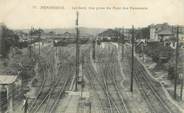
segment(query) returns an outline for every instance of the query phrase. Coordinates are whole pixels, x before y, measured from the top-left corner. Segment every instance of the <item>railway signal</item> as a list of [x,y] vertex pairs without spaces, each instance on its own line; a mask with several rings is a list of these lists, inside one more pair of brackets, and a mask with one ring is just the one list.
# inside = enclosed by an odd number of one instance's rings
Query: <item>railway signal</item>
[[131,80],[130,91],[133,92],[133,84],[134,70],[134,26],[132,26],[132,42],[131,40],[132,46],[132,61],[131,65],[132,63],[131,68]]

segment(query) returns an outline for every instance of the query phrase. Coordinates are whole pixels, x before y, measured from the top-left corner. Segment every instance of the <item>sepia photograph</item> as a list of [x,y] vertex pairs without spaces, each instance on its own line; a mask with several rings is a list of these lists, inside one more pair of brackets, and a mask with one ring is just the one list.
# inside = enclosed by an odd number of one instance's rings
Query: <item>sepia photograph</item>
[[184,113],[184,11],[184,0],[122,0],[62,0],[0,0],[0,113]]

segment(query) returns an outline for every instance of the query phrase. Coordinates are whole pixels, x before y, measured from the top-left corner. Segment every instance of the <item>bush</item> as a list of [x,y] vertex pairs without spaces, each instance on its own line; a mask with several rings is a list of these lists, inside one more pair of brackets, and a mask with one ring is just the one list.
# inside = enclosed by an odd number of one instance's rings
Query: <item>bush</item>
[[145,48],[145,52],[144,50],[145,54],[146,54],[151,57],[152,57],[152,60],[157,63],[167,63],[170,59],[172,57],[173,53],[174,50],[170,47],[168,46],[164,46],[162,43],[158,42],[151,42],[153,43],[148,43],[146,47]]

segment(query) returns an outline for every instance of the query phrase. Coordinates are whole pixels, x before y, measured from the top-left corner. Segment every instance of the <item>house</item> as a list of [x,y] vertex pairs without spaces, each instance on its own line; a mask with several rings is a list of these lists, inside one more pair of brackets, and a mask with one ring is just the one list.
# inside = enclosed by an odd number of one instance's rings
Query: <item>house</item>
[[[176,37],[176,32],[175,30],[173,34],[169,34],[171,35],[166,38],[163,39],[165,39],[164,42],[164,46],[169,45],[171,48],[176,49],[177,43],[177,37],[176,39],[177,35]],[[184,27],[182,26],[180,26],[179,29],[178,39],[179,45],[180,48],[184,48]]]
[[156,32],[158,37],[158,40],[161,42],[166,41],[164,40],[169,39],[173,37],[174,37],[174,32],[173,34],[172,29],[168,28],[164,28],[166,29],[162,29]]
[[168,39],[166,38],[170,38],[169,37],[174,35],[173,31],[173,27],[167,23],[162,23],[164,24],[159,24],[153,25],[153,24],[149,26],[150,30],[150,40],[148,41],[161,41],[166,39],[164,38]]
[[173,37],[166,39],[164,42],[164,46],[170,46],[171,48],[176,49],[177,41],[178,40],[174,37]]
[[[153,24],[149,26],[150,28],[150,37],[149,42],[157,41],[158,42],[163,42],[164,46],[168,45],[172,48],[175,49],[176,47],[177,38],[176,40],[177,35],[176,37],[177,33],[176,30],[177,26],[172,26],[166,23],[162,23],[164,24],[159,24],[153,25]],[[184,44],[184,26],[179,26],[179,33],[178,35],[179,39],[179,43],[183,48]]]
[[181,48],[184,48],[184,26],[183,28],[182,26],[181,31],[179,34],[179,42],[181,46]]

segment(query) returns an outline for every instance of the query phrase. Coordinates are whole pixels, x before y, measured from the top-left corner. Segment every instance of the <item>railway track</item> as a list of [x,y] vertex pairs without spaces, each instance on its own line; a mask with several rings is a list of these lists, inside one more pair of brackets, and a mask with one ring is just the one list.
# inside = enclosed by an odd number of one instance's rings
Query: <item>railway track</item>
[[108,100],[110,108],[110,113],[114,113],[116,110],[117,113],[121,113],[120,109],[119,108],[115,99],[114,98],[114,94],[113,96],[111,92],[108,84],[110,83],[107,82],[107,78],[106,77],[108,76],[104,76],[108,73],[106,71],[108,70],[103,69],[102,78],[103,86],[105,87],[104,90],[105,93],[107,98],[108,98]]
[[99,97],[101,97],[98,91],[100,90],[95,86],[98,84],[95,84],[95,81],[93,77],[91,77],[91,73],[93,73],[93,71],[92,70],[88,68],[87,70],[86,68],[86,76],[90,81],[89,82],[90,86],[94,91],[96,96],[95,96],[97,99],[99,104],[98,107],[99,105],[101,110],[102,109],[104,113],[105,113],[106,109],[105,107],[106,107],[105,103],[104,103],[102,98]]
[[98,92],[101,90],[101,86],[99,87],[98,88],[99,84],[94,77],[96,77],[97,74],[94,69],[91,63],[90,58],[91,60],[90,56],[91,58],[90,53],[90,48],[87,48],[89,49],[85,49],[87,50],[82,53],[85,53],[84,58],[85,63],[84,64],[84,68],[85,66],[84,72],[86,76],[89,81],[89,84],[90,86],[93,90],[95,94],[96,99],[97,97],[98,103],[99,104],[98,107],[103,111],[101,112],[106,113],[107,109],[106,107],[106,103],[105,103],[103,98],[101,97],[105,95],[100,95],[102,94]]
[[[66,89],[67,87],[68,89],[68,85],[71,79],[71,75],[73,75],[70,73],[66,75],[66,73],[67,73],[73,70],[71,66],[72,65],[60,64],[59,63],[58,68],[59,72],[54,73],[55,69],[52,68],[55,62],[56,64],[57,62],[58,61],[53,61],[53,58],[51,57],[49,57],[48,61],[52,63],[48,65],[50,68],[44,71],[46,72],[48,71],[51,75],[49,80],[47,79],[48,83],[50,79],[50,82],[49,89],[44,90],[44,93],[39,97],[43,97],[38,99],[36,99],[33,105],[35,105],[28,111],[31,113],[35,113],[39,112],[46,113],[54,113],[60,100],[60,99],[64,93]],[[59,60],[64,60],[61,58],[59,58]],[[41,90],[42,93],[43,91],[43,89],[39,89]],[[60,55],[56,55],[60,57],[62,56]],[[54,54],[55,56],[55,53]]]
[[[60,99],[64,93],[67,87],[68,86],[71,79],[71,73],[70,75],[66,75],[64,76],[60,78],[62,79],[58,79],[58,83],[55,84],[57,85],[53,87],[51,92],[49,94],[49,98],[47,99],[47,103],[46,105],[43,113],[54,113],[55,110],[60,100]],[[64,72],[69,71],[69,69],[71,68],[67,67],[61,71],[63,71],[62,75],[63,74],[64,75]],[[55,90],[58,85],[59,87],[62,83],[62,87],[59,88],[59,91]],[[53,96],[53,98],[51,101],[51,97]],[[64,83],[62,82],[60,81],[64,81]],[[55,93],[57,94],[52,94]]]
[[[165,98],[160,92],[161,91],[161,87],[160,83],[156,82],[151,79],[142,65],[142,64],[139,63],[135,57],[135,66],[134,64],[135,69],[134,74],[136,82],[138,86],[140,92],[148,106],[151,112],[152,113],[179,113],[179,111],[176,111],[171,108],[174,106],[169,106],[169,101],[166,100],[166,96]],[[127,59],[129,62],[130,65],[131,58],[130,56],[127,56]],[[163,91],[162,93],[164,94]]]
[[[96,95],[97,99],[98,98],[100,106],[101,106],[100,108],[102,109],[104,113],[108,113],[107,112],[111,113],[113,112],[111,104],[109,97],[108,95],[107,97],[107,94],[104,88],[105,88],[101,82],[100,83],[98,76],[97,78],[97,73],[94,69],[90,61],[90,51],[88,51],[88,54],[84,57],[86,57],[88,62],[89,63],[85,64],[85,68],[86,76],[88,79],[91,87],[94,91]],[[103,91],[104,92],[99,92],[99,91]],[[105,94],[105,98],[104,100],[104,96]],[[109,108],[110,106],[110,110],[109,112]]]
[[45,72],[42,73],[44,73],[43,76],[43,80],[39,89],[38,94],[34,100],[33,99],[31,106],[30,104],[30,109],[27,110],[31,111],[33,108],[34,110],[34,108],[36,105],[38,101],[38,100],[42,94],[43,92],[43,91],[46,81],[47,78],[46,77]]
[[[116,56],[117,56],[117,51],[115,47],[114,49],[114,45],[110,50],[112,51],[108,54],[106,55],[110,58],[106,61],[110,61],[112,63],[105,62],[100,64],[102,68],[101,70],[103,70],[103,74],[102,72],[103,78],[102,76],[104,83],[104,84],[106,87],[106,89],[108,93],[108,95],[111,99],[115,108],[118,113],[129,113],[129,112],[126,105],[121,93],[120,92],[119,85],[117,84],[118,82],[116,79],[117,75],[118,77],[117,71],[121,72],[119,71],[121,70],[114,70],[119,68],[117,64],[118,60]],[[113,88],[113,92],[112,90]]]
[[[120,101],[121,108],[122,107],[123,111],[125,111],[125,113],[130,113],[130,111],[128,109],[124,99],[120,91],[120,88],[119,87],[120,85],[118,85],[118,81],[117,81],[116,76],[117,76],[116,73],[115,69],[113,67],[110,67],[111,69],[113,69],[112,71],[109,71],[110,75],[109,75],[109,78],[112,80],[112,83],[115,89],[115,92],[117,93],[117,95]],[[115,74],[114,74],[115,76],[112,76],[113,74],[112,71],[114,72]],[[113,70],[114,70],[114,71]]]
[[[29,112],[35,111],[34,110],[37,106],[37,105],[39,102],[38,101],[41,97],[43,94],[44,89],[45,85],[49,78],[49,76],[51,81],[52,79],[52,75],[51,77],[48,73],[50,73],[52,65],[49,64],[51,63],[48,63],[40,67],[43,67],[41,71],[42,74],[43,72],[43,79],[41,83],[41,85],[38,91],[38,95],[36,97],[31,103],[29,110],[28,108]],[[47,53],[52,52],[53,48],[50,48],[49,51],[44,51],[44,54],[49,54]],[[50,60],[52,56],[49,56],[48,62],[49,60],[51,62],[53,60]],[[39,63],[41,63],[40,61]],[[47,75],[46,73],[47,72]]]
[[[103,92],[105,96],[105,102],[103,99],[99,99],[101,104],[106,107],[104,111],[106,111],[110,113],[129,113],[129,112],[121,94],[119,91],[119,86],[114,82],[118,82],[115,79],[111,80],[111,84],[109,84],[109,80],[110,78],[109,77],[111,76],[113,77],[114,75],[114,74],[111,69],[109,71],[109,68],[115,68],[112,66],[117,65],[113,62],[116,62],[116,58],[112,56],[114,56],[114,49],[110,47],[108,47],[108,50],[105,50],[99,51],[100,55],[97,55],[98,60],[99,70],[98,69],[99,74],[94,71],[94,68],[93,70],[91,69],[92,65],[90,67],[89,65],[88,72],[89,72],[88,74],[91,86],[92,86],[94,90],[97,90],[93,84],[95,84],[92,82],[97,82]],[[115,92],[113,95],[112,93],[112,89],[116,91]],[[110,54],[106,54],[109,53],[109,49],[110,50]],[[107,80],[107,76],[109,78],[109,79],[108,78]],[[96,96],[100,97],[99,95]],[[91,74],[92,73],[94,74]],[[111,85],[112,84],[114,85]],[[117,102],[118,101],[120,102]]]
[[[158,92],[158,89],[154,88],[156,87],[161,88],[161,86],[157,84],[153,84],[153,82],[145,76],[149,76],[147,75],[146,75],[145,71],[142,66],[141,66],[137,63],[135,63],[135,76],[136,80],[141,88],[142,88],[141,93],[143,90],[144,95],[145,93],[146,98],[148,98],[151,103],[152,101],[152,103],[148,105],[152,105],[150,107],[152,113],[162,113],[164,112],[169,113],[173,113],[173,112],[169,107],[165,101],[160,95]],[[141,83],[137,81],[142,81],[142,83]]]
[[[86,70],[85,70],[87,77],[89,80],[90,85],[93,89],[95,93],[97,98],[98,98],[101,108],[102,109],[104,110],[102,111],[106,113],[107,112],[112,113],[112,110],[111,111],[111,112],[109,112],[109,108],[108,108],[109,106],[111,110],[112,109],[110,100],[109,101],[109,97],[107,95],[103,85],[100,83],[99,78],[96,77],[97,73],[93,72],[95,71],[90,68],[92,67],[87,67],[86,65]],[[99,92],[102,90],[104,92]],[[104,96],[105,94],[105,98],[104,100]],[[99,85],[99,87],[96,86]]]

